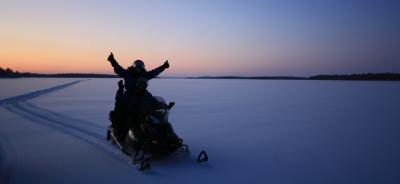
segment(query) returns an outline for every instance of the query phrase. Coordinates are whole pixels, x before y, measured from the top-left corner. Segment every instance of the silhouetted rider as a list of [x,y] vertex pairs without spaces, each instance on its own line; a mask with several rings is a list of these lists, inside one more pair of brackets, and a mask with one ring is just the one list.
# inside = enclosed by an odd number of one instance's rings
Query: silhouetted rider
[[114,69],[114,71],[117,75],[125,80],[125,88],[127,92],[129,95],[138,96],[149,94],[146,89],[147,85],[147,81],[156,77],[167,68],[169,68],[169,65],[168,60],[162,65],[150,71],[146,71],[145,66],[143,61],[139,60],[134,61],[132,66],[125,69],[118,64],[113,55],[113,53],[111,53],[108,58],[109,63],[110,62]]
[[[133,65],[125,69],[121,67],[115,59],[112,53],[108,56],[108,60],[114,68],[115,73],[126,81],[124,86],[121,80],[119,83],[119,88],[116,95],[116,101],[114,110],[110,114],[110,118],[116,131],[117,136],[119,140],[122,140],[127,133],[129,127],[132,127],[135,133],[136,141],[139,141],[134,145],[139,148],[142,144],[144,139],[139,127],[144,120],[145,116],[159,105],[158,101],[147,91],[147,81],[156,77],[167,68],[169,68],[168,60],[161,66],[150,71],[146,71],[143,61],[139,60],[134,61]],[[123,85],[125,88],[125,92],[123,92]]]

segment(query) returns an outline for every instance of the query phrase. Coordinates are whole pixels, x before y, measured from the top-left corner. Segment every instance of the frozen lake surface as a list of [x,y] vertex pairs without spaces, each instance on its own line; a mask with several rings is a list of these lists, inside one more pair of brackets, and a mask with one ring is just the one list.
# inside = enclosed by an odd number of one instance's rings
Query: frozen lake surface
[[[142,172],[127,164],[128,160],[123,156],[110,144],[105,141],[105,134],[108,123],[108,112],[113,108],[117,79],[1,79],[0,102],[0,183],[174,183],[352,183],[400,183],[400,82],[265,80],[211,80],[189,79],[155,79],[150,82],[149,91],[154,95],[177,103],[170,113],[170,119],[176,131],[190,147],[192,156],[180,158],[172,157],[161,160],[153,160],[151,170]],[[198,152],[204,149],[208,151],[210,162],[198,165],[195,161]]]

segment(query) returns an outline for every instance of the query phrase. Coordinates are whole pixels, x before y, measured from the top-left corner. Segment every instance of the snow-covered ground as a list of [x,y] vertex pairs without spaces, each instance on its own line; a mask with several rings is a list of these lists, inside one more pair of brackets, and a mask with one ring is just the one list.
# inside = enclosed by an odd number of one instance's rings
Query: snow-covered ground
[[[172,157],[160,160],[151,160],[152,169],[141,173],[128,164],[128,159],[105,140],[106,127],[108,123],[108,113],[113,107],[117,79],[93,79],[89,80],[67,79],[9,79],[0,81],[0,174],[0,183],[173,183],[344,183],[400,183],[400,82],[304,81],[266,80],[216,80],[182,79],[156,79],[150,82],[150,90],[153,94],[177,103],[171,112],[170,119],[176,131],[190,147],[192,155],[188,157]],[[210,158],[209,163],[199,164],[195,162],[197,154],[203,149],[207,150]]]

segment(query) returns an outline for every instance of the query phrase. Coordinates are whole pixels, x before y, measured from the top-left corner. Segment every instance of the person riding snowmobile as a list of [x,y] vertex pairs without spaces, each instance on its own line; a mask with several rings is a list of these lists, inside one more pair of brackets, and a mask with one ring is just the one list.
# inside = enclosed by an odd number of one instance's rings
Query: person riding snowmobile
[[[121,140],[127,135],[129,128],[132,128],[137,136],[137,146],[140,147],[142,137],[142,132],[140,132],[140,124],[144,122],[146,114],[159,106],[158,101],[147,90],[147,81],[156,77],[167,68],[169,68],[168,59],[162,66],[150,71],[146,71],[143,61],[139,60],[134,61],[133,66],[128,67],[128,69],[122,68],[115,59],[112,52],[108,58],[108,60],[114,68],[115,73],[126,81],[124,86],[120,80],[119,84],[119,89],[116,96],[116,102],[114,110],[110,114],[110,118],[114,124],[117,133],[117,137]],[[125,92],[123,92],[123,87],[125,88]]]
[[[133,65],[125,69],[120,66],[111,52],[108,60],[113,67],[116,74],[123,79],[118,82],[118,90],[115,97],[115,108],[110,112],[109,116],[111,123],[108,127],[106,135],[106,139],[118,148],[127,156],[131,157],[131,164],[140,164],[140,171],[150,168],[149,159],[155,156],[167,156],[180,150],[189,153],[189,149],[188,145],[183,143],[183,139],[176,134],[173,128],[172,124],[169,120],[169,113],[176,102],[171,102],[167,103],[162,97],[154,96],[147,91],[147,81],[157,76],[169,66],[168,59],[162,66],[150,71],[146,71],[143,61],[139,60],[134,61]],[[198,156],[197,162],[203,162],[208,160],[208,157],[204,150]]]
[[[114,71],[117,75],[125,80],[125,87],[127,94],[133,96],[152,95],[146,90],[144,93],[143,88],[143,87],[147,87],[147,83],[148,82],[143,82],[146,84],[140,84],[145,80],[150,80],[156,77],[162,72],[166,69],[170,67],[169,66],[168,60],[164,62],[164,64],[148,72],[145,68],[144,62],[140,60],[136,60],[132,63],[134,64],[126,69],[125,69],[118,64],[113,55],[113,53],[111,53],[108,58],[108,60],[111,64],[114,69]],[[140,86],[142,85],[146,85],[146,86]]]

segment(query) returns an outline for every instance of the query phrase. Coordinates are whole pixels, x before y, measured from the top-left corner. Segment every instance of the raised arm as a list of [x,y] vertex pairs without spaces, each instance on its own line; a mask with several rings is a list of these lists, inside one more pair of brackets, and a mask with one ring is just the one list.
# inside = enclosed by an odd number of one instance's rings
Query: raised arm
[[167,68],[169,68],[169,64],[167,59],[164,64],[148,72],[147,76],[148,80],[149,80],[156,77],[161,73]]
[[109,61],[114,69],[114,71],[119,77],[124,78],[128,75],[128,74],[127,70],[126,70],[120,66],[116,60],[115,59],[112,52],[111,53],[108,58],[107,60]]

